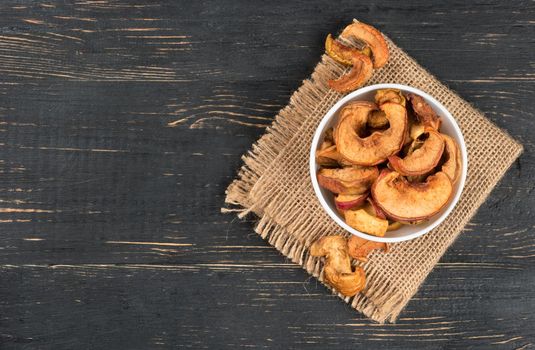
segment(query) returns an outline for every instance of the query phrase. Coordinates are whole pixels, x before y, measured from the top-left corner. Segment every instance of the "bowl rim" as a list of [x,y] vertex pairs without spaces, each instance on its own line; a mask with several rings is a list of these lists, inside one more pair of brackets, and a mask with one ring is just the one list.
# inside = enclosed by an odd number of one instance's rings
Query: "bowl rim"
[[[468,161],[466,145],[463,135],[455,119],[447,109],[442,104],[429,94],[419,89],[406,85],[389,83],[387,84],[376,84],[364,87],[350,93],[342,98],[331,107],[324,116],[317,127],[311,144],[309,160],[310,172],[310,176],[315,194],[323,208],[331,218],[341,227],[352,234],[371,241],[391,243],[406,241],[422,236],[435,228],[439,225],[446,219],[457,204],[464,189],[467,175]],[[359,231],[351,227],[335,213],[324,197],[316,177],[317,169],[315,155],[324,127],[343,106],[360,95],[365,94],[371,91],[386,88],[398,89],[403,91],[417,94],[423,97],[426,101],[430,102],[439,109],[443,118],[448,118],[452,125],[456,135],[460,141],[459,145],[461,149],[462,162],[463,166],[457,190],[444,211],[429,225],[409,234],[399,237],[380,237],[367,234]]]

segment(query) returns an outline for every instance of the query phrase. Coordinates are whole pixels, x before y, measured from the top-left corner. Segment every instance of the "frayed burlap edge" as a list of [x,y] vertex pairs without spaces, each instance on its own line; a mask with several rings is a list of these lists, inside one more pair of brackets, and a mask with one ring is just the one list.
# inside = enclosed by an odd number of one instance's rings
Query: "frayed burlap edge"
[[253,207],[254,203],[250,202],[249,193],[260,177],[299,129],[307,116],[315,112],[323,100],[332,95],[341,95],[327,88],[319,82],[325,81],[325,77],[333,70],[344,71],[333,62],[326,62],[326,55],[321,63],[317,65],[310,79],[304,80],[300,88],[291,96],[289,104],[279,112],[271,126],[267,128],[265,133],[242,158],[244,164],[240,170],[237,177],[227,188],[225,203],[238,208],[223,207],[222,212],[238,212],[238,217],[242,218],[252,211],[261,216],[261,210]]
[[[316,67],[310,79],[304,81],[302,86],[292,95],[289,105],[280,111],[273,124],[243,158],[244,164],[235,181],[228,187],[226,201],[229,206],[221,210],[225,212],[236,211],[241,218],[253,211],[261,218],[254,231],[294,262],[300,265],[309,273],[322,281],[321,260],[309,256],[307,248],[308,244],[290,234],[285,226],[281,226],[269,215],[264,212],[265,203],[261,204],[251,198],[251,191],[258,181],[287,145],[309,116],[319,112],[318,109],[331,108],[323,102],[337,100],[342,96],[328,89],[325,82],[334,75],[343,73],[343,69],[325,55]],[[372,319],[379,322],[394,321],[418,288],[401,289],[397,286],[384,283],[378,286],[368,286],[365,291],[354,298],[348,298],[338,294],[346,302]],[[441,253],[430,257],[433,267],[448,246],[456,239],[462,228],[475,213],[495,185],[522,151],[522,146],[507,137],[510,141],[507,146],[506,155],[494,170],[492,182],[471,205],[453,234],[449,236]],[[455,101],[471,112],[479,113],[458,96],[454,95]],[[376,270],[367,266],[367,281],[374,281]],[[499,129],[485,118],[479,122],[492,129]],[[430,78],[435,78],[419,66]],[[447,89],[444,85],[440,84],[440,88]],[[389,42],[395,50],[399,49]]]

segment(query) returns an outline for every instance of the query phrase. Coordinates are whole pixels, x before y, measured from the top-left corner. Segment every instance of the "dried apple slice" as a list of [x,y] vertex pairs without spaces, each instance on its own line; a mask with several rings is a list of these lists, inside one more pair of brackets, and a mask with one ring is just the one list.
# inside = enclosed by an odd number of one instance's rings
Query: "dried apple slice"
[[356,22],[347,26],[343,31],[340,36],[347,39],[356,39],[363,42],[371,49],[373,60],[373,67],[377,69],[383,66],[387,63],[389,56],[388,46],[382,34],[375,28],[361,22]]
[[324,140],[320,145],[319,150],[325,150],[333,146],[335,146],[334,145],[333,141]]
[[406,106],[406,100],[400,90],[396,89],[377,89],[376,93],[374,98],[377,105],[380,105],[387,102],[392,102],[400,104],[404,106]]
[[386,214],[382,210],[373,199],[372,197],[368,197],[368,202],[370,203],[371,207],[373,210],[374,215],[381,219],[382,219],[386,220],[387,218]]
[[348,240],[348,249],[349,255],[353,258],[362,262],[367,262],[368,260],[367,256],[368,256],[370,252],[377,249],[381,249],[383,252],[388,253],[389,249],[389,244],[382,242],[376,242],[364,239],[354,235],[352,235]]
[[341,93],[344,93],[352,91],[360,87],[366,83],[371,77],[373,73],[373,66],[372,62],[369,57],[363,54],[357,53],[352,55],[352,63],[353,67],[350,71],[341,77],[335,80],[329,80],[328,85],[333,89]]
[[398,221],[394,221],[390,223],[389,224],[387,231],[387,232],[392,231],[394,231],[402,227],[403,225],[404,224]]
[[407,176],[417,176],[427,173],[437,166],[442,156],[444,149],[444,140],[438,132],[428,127],[423,135],[427,135],[427,139],[424,140],[422,145],[404,158],[403,159],[396,155],[390,156],[388,159],[391,164],[393,169],[402,175]]
[[356,54],[363,54],[367,56],[371,56],[371,51],[369,47],[365,47],[364,49],[360,50],[356,48],[347,46],[334,39],[329,33],[325,42],[325,50],[328,55],[337,62],[348,66],[353,64],[352,57]]
[[319,166],[326,167],[336,167],[339,165],[337,161],[331,158],[319,156],[320,155],[316,154],[316,162]]
[[367,196],[368,198],[368,193],[365,193],[361,195],[350,195],[340,194],[335,197],[335,204],[338,209],[342,211],[352,209],[362,205],[366,200]]
[[457,144],[449,135],[441,134],[444,139],[445,143],[444,155],[445,161],[441,167],[441,171],[445,173],[449,177],[453,184],[457,182],[460,177],[462,166],[462,158],[459,146]]
[[381,237],[385,234],[388,228],[388,221],[377,217],[371,214],[369,209],[361,208],[362,209],[351,210],[345,211],[345,220],[348,225],[357,230],[365,233]]
[[324,132],[324,142],[330,142],[330,145],[334,144],[333,133],[333,127],[329,128]]
[[333,135],[338,150],[343,157],[350,162],[357,165],[368,166],[379,164],[395,153],[399,152],[403,144],[407,126],[407,115],[404,107],[396,103],[386,103],[380,106],[381,110],[385,113],[390,125],[389,128],[383,131],[376,131],[366,137],[360,137],[364,133],[369,113],[376,108],[374,104],[369,102],[357,102],[346,106],[342,110],[336,127]]
[[421,219],[423,220],[407,221],[399,221],[399,223],[406,225],[418,225],[423,223],[429,220],[427,219]]
[[337,289],[340,293],[346,296],[353,296],[365,287],[366,279],[364,271],[361,267],[353,268],[351,262],[346,239],[341,236],[332,235],[323,237],[316,241],[310,246],[309,251],[311,256],[320,257],[325,257],[323,276],[324,280],[333,287]]
[[325,137],[323,141],[316,152],[316,162],[321,166],[325,166],[336,165],[336,161],[329,157],[324,157],[321,153],[325,151],[334,146],[334,142],[332,139],[332,131],[331,134],[331,138],[330,140]]
[[319,150],[316,151],[316,161],[318,165],[323,166],[337,166],[342,158],[338,151],[336,150],[336,146],[332,145],[322,149],[323,143]]
[[333,159],[316,155],[316,162],[319,166],[326,167],[337,167],[339,164]]
[[420,123],[427,127],[430,127],[438,131],[441,124],[441,120],[432,108],[425,101],[421,96],[414,94],[408,94],[407,97],[411,103],[412,108],[416,117]]
[[333,140],[335,144],[342,141],[341,138],[342,131],[351,135],[356,135],[363,134],[365,132],[367,121],[371,113],[377,111],[377,107],[374,103],[366,101],[356,101],[344,106],[340,112],[337,124],[333,131]]
[[425,182],[425,181],[429,175],[432,175],[435,171],[437,169],[432,169],[432,170],[428,172],[421,175],[413,176],[408,176],[406,177],[409,182],[414,183],[420,183]]
[[415,140],[424,132],[425,128],[423,124],[419,123],[412,123],[410,127],[409,137],[413,140]]
[[[391,102],[400,104],[404,106],[406,103],[405,98],[401,92],[397,89],[381,89],[377,90],[374,98],[377,105],[381,105],[387,102]],[[371,113],[368,120],[368,126],[372,128],[382,128],[388,125],[388,119],[386,118],[386,114],[382,111],[378,110]]]
[[376,203],[373,199],[372,197],[368,197],[367,199],[373,209],[374,215],[381,219],[387,220],[390,222],[389,223],[387,231],[393,231],[398,229],[402,227],[404,223],[397,221],[388,220],[387,215],[385,213]]
[[375,110],[370,113],[368,117],[367,124],[368,127],[374,129],[379,129],[384,128],[388,126],[388,118],[387,120],[386,115],[383,111],[379,110]]
[[374,200],[389,217],[397,221],[415,221],[424,219],[432,216],[439,212],[448,202],[453,192],[453,186],[448,176],[444,172],[439,172],[434,175],[428,177],[426,183],[410,183],[397,172],[384,169],[379,177],[374,183],[372,187],[372,195]]
[[335,145],[332,145],[326,148],[322,149],[323,145],[319,148],[321,149],[316,152],[316,162],[321,166],[325,166],[332,167],[341,166],[345,167],[348,166],[352,166],[353,164],[344,159],[342,155],[338,152]]
[[424,126],[420,123],[418,121],[414,115],[412,108],[406,105],[407,114],[408,120],[408,126],[404,143],[404,147],[408,145],[418,137],[424,130]]
[[336,146],[334,144],[332,140],[327,140],[325,137],[324,140],[321,144],[319,148],[316,152],[316,163],[321,166],[333,167],[338,165],[337,159],[332,156],[340,153],[337,152],[333,154],[332,149],[336,150]]
[[369,167],[353,166],[351,167],[332,169],[323,168],[319,170],[317,177],[319,185],[324,188],[334,193],[341,194],[352,194],[356,195],[366,193],[372,184],[378,176],[378,171],[377,167]]

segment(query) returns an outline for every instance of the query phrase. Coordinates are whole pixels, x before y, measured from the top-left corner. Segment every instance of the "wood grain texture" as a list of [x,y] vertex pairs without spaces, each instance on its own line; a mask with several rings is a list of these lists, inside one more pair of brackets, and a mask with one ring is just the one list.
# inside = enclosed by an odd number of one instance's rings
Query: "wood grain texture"
[[[6,0],[0,2],[0,225],[0,348],[9,349],[277,348],[448,349],[535,349],[535,243],[533,215],[535,180],[533,97],[535,90],[535,5],[530,1],[440,2],[436,1],[400,2],[303,1],[287,2],[103,0],[54,1]],[[240,221],[219,212],[226,188],[241,164],[240,159],[318,62],[326,32],[335,33],[354,17],[376,25],[425,67],[523,143],[526,150],[424,284],[395,325],[376,325],[350,309],[253,233],[251,220]]]

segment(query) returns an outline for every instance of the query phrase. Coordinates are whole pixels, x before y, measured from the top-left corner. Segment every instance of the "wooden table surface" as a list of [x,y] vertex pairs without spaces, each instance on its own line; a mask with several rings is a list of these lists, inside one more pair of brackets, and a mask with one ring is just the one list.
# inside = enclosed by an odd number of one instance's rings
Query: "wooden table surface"
[[[418,2],[389,0],[371,3],[351,1],[264,1],[82,0],[70,1],[4,0],[0,2],[0,235],[0,349],[69,349],[248,348],[477,349],[535,349],[535,292],[534,179],[535,39],[535,3],[528,1],[422,1]],[[243,221],[220,212],[225,190],[241,165],[240,157],[264,131],[304,78],[308,77],[322,53],[325,34],[337,32],[354,17],[375,25],[431,72],[525,145],[525,152],[492,193],[466,230],[447,252],[395,324],[377,325],[348,307],[256,235],[253,218]]]

